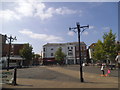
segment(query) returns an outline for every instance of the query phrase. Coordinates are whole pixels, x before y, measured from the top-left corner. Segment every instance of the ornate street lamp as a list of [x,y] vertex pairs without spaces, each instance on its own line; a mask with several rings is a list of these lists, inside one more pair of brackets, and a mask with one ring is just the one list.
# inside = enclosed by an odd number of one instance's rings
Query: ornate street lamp
[[15,36],[14,39],[11,35],[9,38],[6,34],[5,37],[9,44],[9,49],[8,53],[8,57],[7,61],[8,59],[7,64],[7,71],[9,71],[9,64],[11,51],[11,42],[14,42],[12,41],[17,40]]
[[[85,29],[90,27],[88,26],[90,25],[84,26],[80,26],[79,22],[76,23],[77,27],[69,28],[69,30],[73,30],[75,33],[78,32],[78,37],[79,49],[79,58],[80,64],[79,62],[80,66],[80,81],[83,82],[84,82],[83,76],[82,65],[81,54],[80,41],[80,33],[84,32]],[[83,30],[82,31],[80,30],[82,27]],[[74,30],[77,29],[77,31]]]

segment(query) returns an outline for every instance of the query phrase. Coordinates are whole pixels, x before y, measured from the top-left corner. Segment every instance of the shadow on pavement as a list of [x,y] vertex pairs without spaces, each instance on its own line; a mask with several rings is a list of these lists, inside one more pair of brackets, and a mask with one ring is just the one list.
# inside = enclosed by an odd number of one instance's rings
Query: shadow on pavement
[[[94,84],[113,84],[111,81],[111,83],[109,82],[92,82],[86,81],[83,83],[87,83],[91,84],[89,83]],[[114,84],[118,84],[119,83],[114,83]]]
[[[44,68],[44,70],[39,71],[35,71],[27,72],[25,71],[27,70],[18,72],[19,74],[18,73],[18,78],[24,78],[31,79],[44,80],[58,81],[71,82],[79,82],[80,78],[79,80],[79,73],[77,78],[61,73],[56,71],[55,71]],[[30,73],[33,72],[35,73]]]
[[17,84],[17,86],[28,86],[32,87],[34,85],[27,85]]

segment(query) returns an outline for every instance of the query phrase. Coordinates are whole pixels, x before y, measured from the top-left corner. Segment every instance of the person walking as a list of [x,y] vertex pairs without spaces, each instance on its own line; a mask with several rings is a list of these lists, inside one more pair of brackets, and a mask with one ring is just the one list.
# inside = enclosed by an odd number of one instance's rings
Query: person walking
[[116,55],[115,61],[117,61],[119,70],[120,68],[120,52],[119,50],[117,57]]
[[105,76],[104,66],[103,63],[101,67],[102,75],[100,76]]

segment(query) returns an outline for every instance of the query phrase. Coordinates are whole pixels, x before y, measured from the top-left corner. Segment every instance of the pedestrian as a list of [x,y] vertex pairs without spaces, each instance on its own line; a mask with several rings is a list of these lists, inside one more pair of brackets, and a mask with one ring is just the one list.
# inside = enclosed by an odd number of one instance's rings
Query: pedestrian
[[109,76],[109,75],[111,72],[109,68],[107,70],[107,74],[105,74],[105,76]]
[[109,75],[111,73],[110,69],[108,69],[107,72]]
[[120,52],[119,50],[117,57],[116,55],[115,61],[117,61],[119,70],[120,68]]
[[101,67],[102,75],[100,76],[105,76],[104,66],[103,63]]

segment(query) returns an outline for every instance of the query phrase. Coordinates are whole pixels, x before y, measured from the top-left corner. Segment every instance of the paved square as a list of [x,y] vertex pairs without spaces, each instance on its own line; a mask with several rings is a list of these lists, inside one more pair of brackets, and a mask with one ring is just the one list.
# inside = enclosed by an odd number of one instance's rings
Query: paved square
[[[73,65],[68,66],[39,66],[30,68],[18,69],[17,74],[17,86],[8,85],[4,84],[3,87],[4,88],[118,88],[118,78],[116,74],[118,74],[117,71],[118,70],[113,70],[110,77],[102,77],[100,76],[101,72],[98,67],[93,66],[88,66],[83,68],[84,74],[83,72],[84,79],[84,83],[81,83],[79,77],[79,65]],[[94,70],[96,71],[93,71]]]

